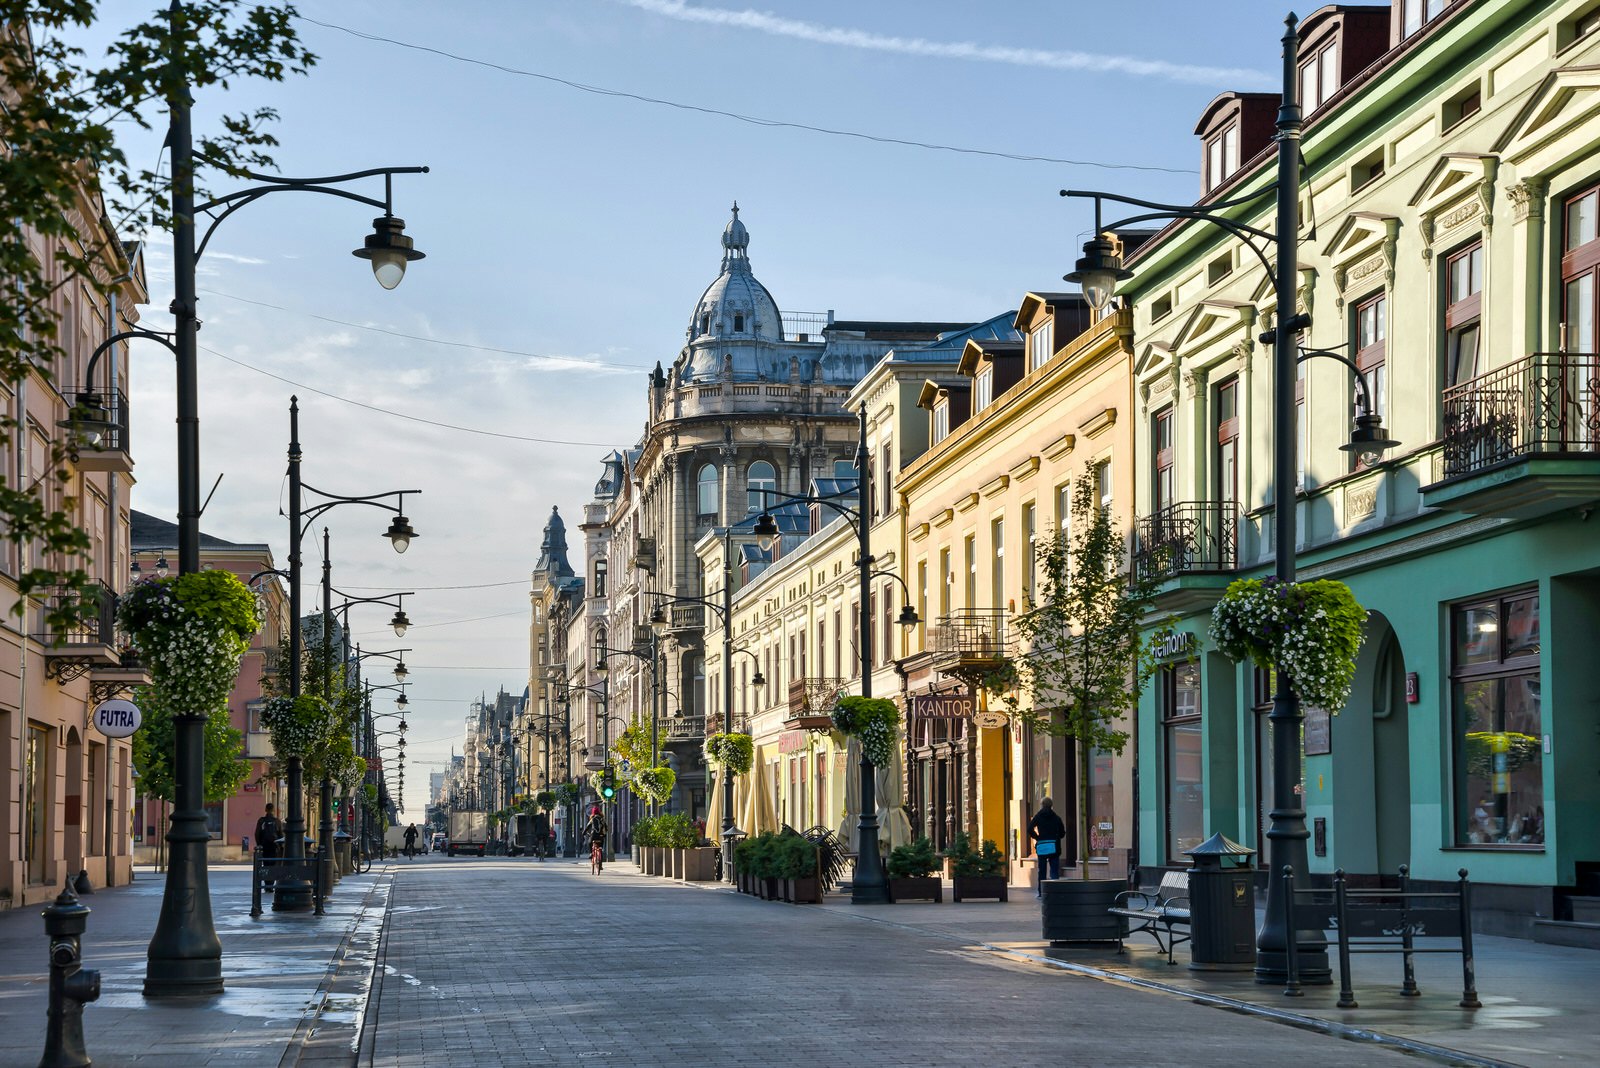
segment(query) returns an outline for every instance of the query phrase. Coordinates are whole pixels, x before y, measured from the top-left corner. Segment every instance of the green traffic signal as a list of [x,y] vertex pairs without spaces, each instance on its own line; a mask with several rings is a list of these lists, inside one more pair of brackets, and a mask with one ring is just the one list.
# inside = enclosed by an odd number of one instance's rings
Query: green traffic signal
[[600,791],[602,798],[609,801],[614,798],[616,791],[614,772],[610,769],[606,769],[602,774]]

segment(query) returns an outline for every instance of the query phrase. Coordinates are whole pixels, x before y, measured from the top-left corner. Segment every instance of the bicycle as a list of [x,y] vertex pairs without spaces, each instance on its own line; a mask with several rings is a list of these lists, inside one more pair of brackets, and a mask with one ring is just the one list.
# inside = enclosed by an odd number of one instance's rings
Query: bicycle
[[356,874],[364,875],[370,873],[373,865],[372,853],[363,845],[357,848],[354,864],[354,869]]
[[604,855],[603,845],[601,841],[597,839],[592,841],[591,848],[591,873],[597,875],[602,871]]

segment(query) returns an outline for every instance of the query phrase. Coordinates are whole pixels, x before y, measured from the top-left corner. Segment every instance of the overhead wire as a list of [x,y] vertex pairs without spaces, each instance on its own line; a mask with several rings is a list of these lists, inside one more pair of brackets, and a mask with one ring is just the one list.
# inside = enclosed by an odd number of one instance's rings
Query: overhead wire
[[549,82],[594,95],[631,100],[646,104],[725,118],[761,127],[795,129],[830,136],[951,153],[1003,159],[1016,162],[1042,163],[1109,170],[1188,174],[1198,173],[1193,169],[1149,164],[1121,163],[1043,156],[951,145],[761,117],[574,81],[549,74],[510,66],[433,47],[400,40],[309,17],[301,12],[296,15],[302,21],[327,29],[336,30],[357,38],[434,55],[457,62],[487,68],[511,75]]

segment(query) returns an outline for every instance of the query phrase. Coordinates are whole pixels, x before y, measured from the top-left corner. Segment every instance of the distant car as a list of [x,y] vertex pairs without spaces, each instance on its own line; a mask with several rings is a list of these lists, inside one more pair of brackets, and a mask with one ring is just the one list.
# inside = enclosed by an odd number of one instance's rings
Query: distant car
[[429,838],[428,848],[430,852],[443,852],[446,848],[447,837],[444,833],[436,832]]

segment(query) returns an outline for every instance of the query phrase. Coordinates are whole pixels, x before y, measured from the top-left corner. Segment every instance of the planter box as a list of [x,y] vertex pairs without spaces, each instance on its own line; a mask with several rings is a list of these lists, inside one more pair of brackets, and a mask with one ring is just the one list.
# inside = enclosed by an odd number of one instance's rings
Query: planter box
[[953,881],[953,901],[959,903],[968,898],[991,898],[1003,901],[1008,901],[1008,890],[1007,879],[1003,874],[993,876],[954,876]]
[[760,888],[759,896],[765,900],[778,900],[780,881],[774,877],[763,877],[757,880]]
[[676,848],[669,851],[670,855],[670,877],[679,880],[683,879],[686,866],[686,856],[687,850],[680,848]]
[[795,903],[821,903],[821,888],[820,881],[816,875],[785,880],[786,888],[785,900]]
[[642,847],[634,844],[631,848],[631,854],[632,860],[635,865],[640,865]]
[[642,852],[645,875],[655,875],[659,874],[661,848],[656,847],[643,847]]
[[714,847],[699,847],[683,851],[684,866],[680,877],[687,881],[713,881],[714,877],[716,851]]
[[931,900],[937,903],[942,903],[942,881],[936,876],[892,878],[887,880],[888,892],[891,903],[907,900]]
[[1074,879],[1045,880],[1041,885],[1043,937],[1053,945],[1096,942],[1121,942],[1125,935],[1126,919],[1109,913],[1118,895],[1127,889],[1127,879],[1086,880]]

